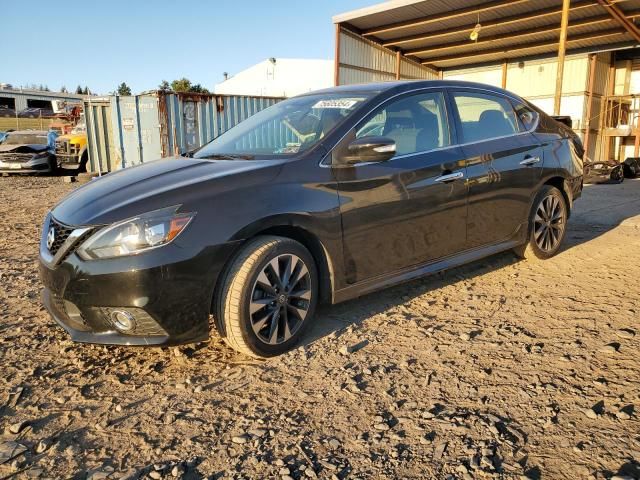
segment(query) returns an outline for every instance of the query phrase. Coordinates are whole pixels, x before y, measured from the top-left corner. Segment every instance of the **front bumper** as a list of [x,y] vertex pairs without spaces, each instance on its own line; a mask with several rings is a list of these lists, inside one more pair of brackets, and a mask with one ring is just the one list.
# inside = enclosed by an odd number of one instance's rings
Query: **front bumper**
[[26,161],[24,162],[10,162],[0,160],[0,172],[7,173],[51,173],[51,166],[49,161],[49,157],[45,157]]
[[[150,345],[172,345],[199,342],[207,339],[209,334],[209,315],[215,282],[226,261],[237,245],[232,243],[196,250],[175,242],[160,248],[138,255],[112,259],[84,261],[75,252],[76,247],[54,259],[47,249],[45,233],[40,246],[40,276],[44,286],[43,303],[55,321],[68,332],[73,341],[89,343],[145,346]],[[135,331],[125,333],[118,331],[109,314],[115,311],[131,312],[137,322]],[[78,244],[82,242],[82,237],[78,237]],[[45,221],[45,232],[49,221]]]

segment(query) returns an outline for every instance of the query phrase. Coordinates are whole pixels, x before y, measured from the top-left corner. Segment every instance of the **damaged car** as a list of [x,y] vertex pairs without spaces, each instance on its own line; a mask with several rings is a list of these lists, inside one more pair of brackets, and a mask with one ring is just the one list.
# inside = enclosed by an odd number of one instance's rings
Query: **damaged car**
[[28,130],[26,131],[14,131],[8,133],[0,146],[0,173],[53,173],[57,168],[57,162],[55,154],[55,141],[58,135],[55,131],[44,131]]

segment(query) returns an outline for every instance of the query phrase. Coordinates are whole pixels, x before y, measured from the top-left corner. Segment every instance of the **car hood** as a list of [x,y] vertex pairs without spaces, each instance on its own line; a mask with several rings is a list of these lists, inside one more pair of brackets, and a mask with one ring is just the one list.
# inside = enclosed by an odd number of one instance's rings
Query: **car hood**
[[0,144],[0,153],[6,153],[10,152],[15,153],[37,153],[42,152],[49,149],[49,145],[37,144],[16,144],[18,145],[10,144],[6,144],[4,145]]
[[147,212],[175,205],[188,204],[205,196],[214,196],[217,189],[232,188],[229,177],[241,174],[245,174],[283,163],[275,160],[208,160],[180,157],[171,157],[128,168],[102,176],[75,190],[54,207],[52,214],[58,221],[71,226],[103,225],[126,219]]

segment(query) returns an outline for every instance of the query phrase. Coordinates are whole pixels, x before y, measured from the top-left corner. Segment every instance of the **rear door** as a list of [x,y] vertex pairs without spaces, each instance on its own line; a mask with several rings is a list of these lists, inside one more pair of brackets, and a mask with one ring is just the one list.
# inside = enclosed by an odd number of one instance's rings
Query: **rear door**
[[454,136],[448,120],[446,96],[442,90],[430,89],[417,93],[408,93],[390,100],[359,123],[336,147],[333,154],[338,154],[357,138],[380,135],[393,139],[396,143],[397,155],[385,162],[360,164],[347,167],[336,167],[334,171],[339,184],[345,261],[348,284],[391,273],[450,255],[464,249],[466,238],[466,190],[463,152],[453,141]]
[[473,89],[455,89],[450,92],[460,139],[466,160],[468,197],[467,248],[473,248],[509,240],[517,236],[527,224],[531,200],[542,172],[543,156],[541,145],[538,140],[517,117],[510,99],[497,93]]

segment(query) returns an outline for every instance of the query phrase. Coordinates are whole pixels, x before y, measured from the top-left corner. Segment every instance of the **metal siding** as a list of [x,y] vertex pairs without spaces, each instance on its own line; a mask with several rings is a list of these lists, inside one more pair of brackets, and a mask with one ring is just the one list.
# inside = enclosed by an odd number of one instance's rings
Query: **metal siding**
[[[522,96],[530,97],[554,95],[555,91],[555,83],[557,68],[557,58],[541,60],[520,62],[510,62],[507,71],[507,89]],[[575,94],[585,92],[588,78],[588,58],[586,54],[576,57],[570,57],[565,60],[563,79],[563,94]]]
[[400,62],[400,75],[401,79],[438,79],[438,72],[427,68],[409,60],[404,57],[401,57]]
[[502,66],[491,66],[491,67],[454,70],[444,72],[444,78],[451,80],[459,80],[476,82],[501,87],[502,83]]
[[[84,107],[87,113],[88,145],[91,171],[98,171],[98,165],[105,172],[146,162],[187,151],[187,136],[192,135],[191,147],[203,145],[254,114],[284,99],[283,98],[236,96],[221,96],[162,94],[153,93],[126,97],[118,96],[100,97],[100,101],[85,102]],[[185,104],[194,105],[193,131],[187,128],[189,121],[185,122]],[[289,140],[289,132],[279,132]]]
[[593,90],[594,94],[601,95],[605,95],[608,81],[608,75],[611,58],[611,54],[608,52],[603,53],[599,53],[596,57],[597,61],[595,73]]
[[[340,34],[339,47],[339,68],[338,83],[342,85],[396,80],[396,53],[361,37],[353,33],[342,30]],[[435,71],[401,56],[400,63],[400,78],[405,79],[435,79],[439,76]]]

